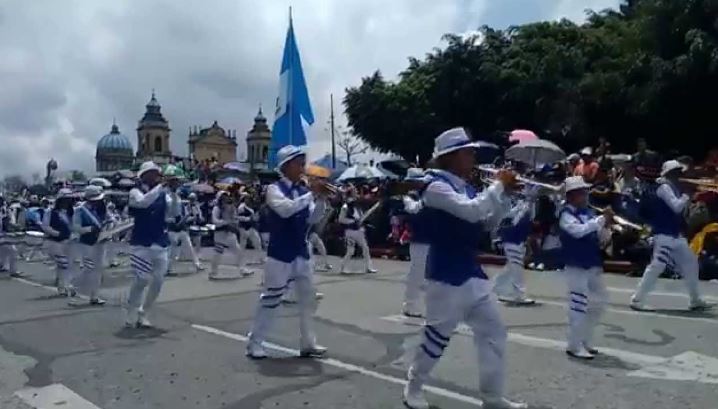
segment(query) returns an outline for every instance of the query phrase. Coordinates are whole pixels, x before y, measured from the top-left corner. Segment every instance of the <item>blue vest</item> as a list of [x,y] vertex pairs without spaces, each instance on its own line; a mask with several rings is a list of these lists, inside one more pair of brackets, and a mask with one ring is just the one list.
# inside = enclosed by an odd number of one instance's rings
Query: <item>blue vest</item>
[[[243,229],[247,230],[253,228],[255,225],[254,219],[249,221],[243,221],[239,223],[239,226]],[[243,211],[240,213],[238,213],[238,216],[244,217],[248,217],[253,215],[253,214],[250,210],[245,207]]]
[[[649,223],[651,226],[653,234],[661,234],[674,237],[678,237],[684,229],[685,223],[682,213],[675,213],[664,200],[657,196],[655,190],[647,194],[650,205],[650,214]],[[676,196],[680,196],[680,192],[670,184],[666,184],[673,191]]]
[[531,231],[533,224],[530,212],[527,210],[518,223],[514,225],[511,219],[504,219],[498,230],[498,235],[501,239],[503,243],[520,244],[525,243]]
[[[270,236],[267,253],[268,257],[275,259],[282,262],[289,263],[300,257],[305,259],[309,259],[307,243],[307,237],[309,228],[308,219],[310,215],[308,206],[298,212],[287,218],[282,218],[272,209],[268,207],[267,223]],[[309,192],[305,187],[301,186],[287,187],[283,181],[277,181],[274,185],[278,187],[281,193],[286,197],[292,199],[292,191],[296,191],[299,197]]]
[[[426,278],[455,286],[460,286],[471,278],[489,279],[476,261],[477,252],[480,244],[483,229],[482,222],[471,223],[440,209],[424,207],[421,220],[426,222],[429,249],[427,261]],[[450,185],[455,192],[462,193],[447,179],[441,175],[435,175],[430,183],[444,183]],[[467,184],[465,193],[468,198],[472,199],[476,197],[476,190]]]
[[82,228],[90,226],[96,227],[96,231],[80,235],[79,240],[81,244],[92,245],[96,244],[99,236],[99,232],[103,225],[104,214],[100,214],[83,205],[76,209],[75,211],[79,213]]
[[59,232],[59,236],[52,236],[48,237],[50,240],[60,242],[69,239],[71,235],[71,222],[66,212],[63,214],[58,210],[53,209],[50,214],[50,227],[55,230]]
[[162,247],[167,247],[170,243],[167,231],[166,214],[167,205],[166,196],[163,192],[149,207],[143,208],[129,207],[129,214],[134,217],[134,224],[130,240],[130,244],[134,246],[150,247],[153,243]]
[[[603,264],[599,242],[598,233],[593,232],[580,238],[573,237],[564,230],[559,227],[563,260],[565,265],[585,269],[596,267],[601,267]],[[566,205],[561,211],[559,215],[559,221],[564,212],[571,214],[579,220],[582,224],[596,215],[589,209],[581,209],[573,210]]]

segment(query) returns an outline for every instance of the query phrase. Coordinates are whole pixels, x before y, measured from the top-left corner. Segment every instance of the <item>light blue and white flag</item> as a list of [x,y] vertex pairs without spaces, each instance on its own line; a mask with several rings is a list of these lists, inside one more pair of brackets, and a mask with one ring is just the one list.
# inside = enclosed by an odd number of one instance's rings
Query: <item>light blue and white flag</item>
[[275,167],[277,163],[276,153],[282,147],[288,145],[302,146],[307,144],[306,134],[308,127],[314,123],[314,117],[302,68],[301,61],[294,33],[290,10],[290,21],[285,43],[284,51],[280,73],[280,89],[277,101],[269,158],[269,165],[270,169]]

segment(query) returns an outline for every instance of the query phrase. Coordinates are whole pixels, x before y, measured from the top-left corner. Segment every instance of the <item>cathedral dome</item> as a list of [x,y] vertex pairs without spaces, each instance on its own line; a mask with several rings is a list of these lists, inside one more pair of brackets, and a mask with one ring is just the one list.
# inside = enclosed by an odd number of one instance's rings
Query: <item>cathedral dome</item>
[[104,152],[111,153],[127,153],[132,156],[133,152],[133,148],[129,138],[119,132],[118,126],[113,124],[111,131],[100,139],[97,145],[97,153],[100,154]]

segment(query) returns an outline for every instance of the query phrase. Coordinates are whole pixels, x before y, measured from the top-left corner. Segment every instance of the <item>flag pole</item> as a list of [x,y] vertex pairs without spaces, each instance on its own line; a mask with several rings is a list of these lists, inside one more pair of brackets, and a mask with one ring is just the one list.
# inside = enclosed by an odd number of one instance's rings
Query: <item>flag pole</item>
[[[293,131],[293,121],[294,117],[293,112],[294,107],[293,82],[294,53],[290,51],[290,58],[289,67],[293,67],[289,71],[289,75],[287,83],[287,99],[288,109],[289,131],[289,145],[293,145],[293,140],[294,136]],[[295,42],[294,38],[292,18],[292,8],[290,5],[289,10],[289,30],[291,30],[291,34],[292,42]]]
[[336,160],[335,137],[335,123],[333,103],[333,94],[330,94],[330,110],[331,132],[332,164],[332,168],[336,170]]

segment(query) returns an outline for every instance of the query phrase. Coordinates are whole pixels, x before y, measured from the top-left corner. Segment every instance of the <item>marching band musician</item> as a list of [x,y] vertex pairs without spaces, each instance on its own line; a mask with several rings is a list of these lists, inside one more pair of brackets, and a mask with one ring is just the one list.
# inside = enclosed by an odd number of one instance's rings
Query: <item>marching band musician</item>
[[593,332],[605,308],[608,298],[607,291],[602,278],[602,268],[603,264],[599,239],[599,231],[612,223],[612,211],[608,210],[601,216],[596,216],[588,206],[588,196],[591,185],[586,183],[581,176],[567,177],[565,182],[566,202],[559,215],[559,226],[569,301],[568,322],[569,320],[567,354],[572,357],[580,359],[593,359],[597,351],[592,344]]
[[[204,269],[199,260],[191,241],[188,230],[189,221],[191,216],[187,212],[184,206],[179,207],[180,212],[168,221],[169,236],[171,243],[169,254],[168,267],[168,275],[171,275],[171,266],[173,261],[178,261],[181,254],[189,253],[196,270],[198,273]],[[176,167],[171,165],[166,168],[164,173],[168,182],[174,184],[179,185],[179,178],[176,176],[178,171]]]
[[686,237],[682,234],[684,226],[683,212],[690,199],[688,195],[680,193],[678,184],[684,168],[682,164],[675,160],[670,160],[663,163],[655,194],[644,200],[650,200],[650,208],[649,223],[655,236],[652,260],[647,267],[639,284],[631,299],[630,307],[635,310],[642,311],[651,311],[655,309],[643,303],[646,297],[653,288],[659,275],[669,266],[679,271],[682,276],[688,292],[691,310],[703,310],[713,306],[701,299],[699,291],[699,268],[697,255],[691,251]]
[[422,196],[425,222],[428,227],[429,247],[426,271],[426,319],[421,344],[408,371],[408,382],[402,395],[406,406],[412,409],[428,409],[429,405],[422,392],[422,387],[447,346],[454,331],[460,321],[464,321],[472,328],[479,361],[480,391],[484,408],[526,408],[526,404],[513,402],[503,397],[506,365],[505,352],[507,333],[498,309],[498,303],[492,293],[489,279],[474,259],[480,242],[483,222],[492,217],[505,215],[511,206],[505,191],[513,188],[516,181],[513,172],[499,171],[499,180],[479,196],[468,182],[475,164],[475,146],[462,128],[453,128],[435,138],[435,156],[439,169],[432,173],[430,182]]
[[517,305],[531,305],[536,304],[534,300],[526,296],[524,261],[526,254],[526,242],[532,230],[534,211],[534,202],[537,192],[526,185],[526,197],[517,200],[507,216],[502,220],[498,230],[498,235],[501,239],[506,259],[506,264],[503,271],[495,278],[494,290],[500,301]]
[[[116,205],[111,201],[107,202],[106,214],[106,218],[110,226],[115,226],[122,221],[122,216],[117,210]],[[117,267],[121,264],[117,258],[118,254],[118,245],[107,245],[105,251],[105,255],[107,260],[106,264],[111,268]],[[120,241],[123,234],[119,234],[112,237],[112,241],[116,243]]]
[[300,332],[300,357],[322,357],[327,350],[316,343],[312,325],[312,312],[315,294],[312,281],[313,269],[308,249],[307,236],[309,225],[315,223],[323,214],[326,204],[322,196],[329,194],[327,187],[320,181],[311,181],[308,188],[300,183],[305,166],[306,153],[299,147],[289,145],[282,148],[277,152],[278,170],[282,176],[280,180],[270,185],[267,190],[266,199],[268,209],[268,227],[270,232],[263,286],[263,290],[260,296],[246,352],[247,357],[254,359],[264,359],[267,355],[262,344],[271,326],[277,308],[289,282],[293,282],[296,288],[299,310]]
[[214,246],[215,252],[212,261],[209,280],[219,279],[219,267],[222,256],[227,248],[235,254],[235,264],[239,270],[240,275],[244,277],[254,274],[254,272],[243,267],[243,252],[239,245],[237,238],[238,230],[238,222],[237,209],[234,205],[231,195],[225,191],[218,191],[216,198],[216,203],[212,210],[212,222],[216,227],[214,237],[215,244]]
[[49,211],[44,214],[42,225],[44,233],[48,239],[48,252],[55,262],[57,283],[57,291],[60,296],[75,296],[75,290],[72,286],[72,282],[74,266],[74,244],[71,240],[73,229],[73,204],[74,200],[70,189],[64,188],[59,190],[56,197],[54,206]]
[[[79,236],[79,244],[78,249],[81,256],[83,281],[86,285],[90,305],[102,306],[106,301],[98,297],[98,293],[104,268],[105,243],[98,241],[99,234],[107,222],[104,195],[102,187],[91,185],[86,187],[83,195],[84,203],[74,209],[72,221],[73,229]],[[70,301],[70,305],[80,305],[81,299],[74,298]]]
[[361,247],[364,264],[366,273],[377,273],[377,270],[373,268],[369,247],[366,238],[365,230],[361,223],[363,212],[356,204],[356,189],[352,187],[347,192],[347,199],[340,211],[338,218],[338,222],[345,228],[346,252],[341,264],[340,274],[351,274],[346,268],[354,254],[357,246]]
[[[126,327],[153,327],[148,318],[150,310],[161,290],[168,263],[168,247],[170,243],[167,230],[167,220],[179,214],[181,204],[175,186],[165,187],[161,182],[161,168],[153,162],[149,161],[141,165],[137,175],[142,184],[130,191],[128,207],[130,215],[134,218],[134,224],[130,238],[131,252],[130,260],[134,270],[135,276],[129,292],[127,312],[125,323]],[[149,285],[146,296],[145,289]]]
[[[190,193],[188,197],[188,201],[184,208],[184,213],[188,220],[190,226],[201,226],[205,224],[205,219],[200,206],[197,200],[197,195],[194,193]],[[196,248],[198,252],[201,250],[201,235],[190,236],[193,248]]]
[[7,270],[10,277],[16,278],[24,276],[17,269],[18,251],[14,243],[8,240],[8,234],[17,224],[17,218],[14,211],[6,205],[4,198],[0,197],[0,267],[5,267],[7,264]]
[[[239,244],[239,248],[243,251],[246,249],[247,241],[251,243],[253,248],[261,252],[262,248],[261,240],[257,230],[258,216],[253,208],[249,204],[249,195],[245,193],[242,193],[239,199],[240,203],[237,209],[239,224],[239,231],[240,235]],[[259,263],[264,262],[264,260],[260,257]]]
[[[417,191],[403,197],[404,210],[407,214],[411,232],[411,237],[409,249],[410,257],[410,262],[409,269],[407,274],[402,312],[405,316],[418,318],[424,315],[419,309],[422,284],[423,286],[426,267],[427,256],[429,248],[426,225],[425,227],[420,215],[423,205],[420,197],[420,192]],[[415,168],[411,168],[407,170],[407,180],[419,180],[424,178],[424,173],[421,169]]]

